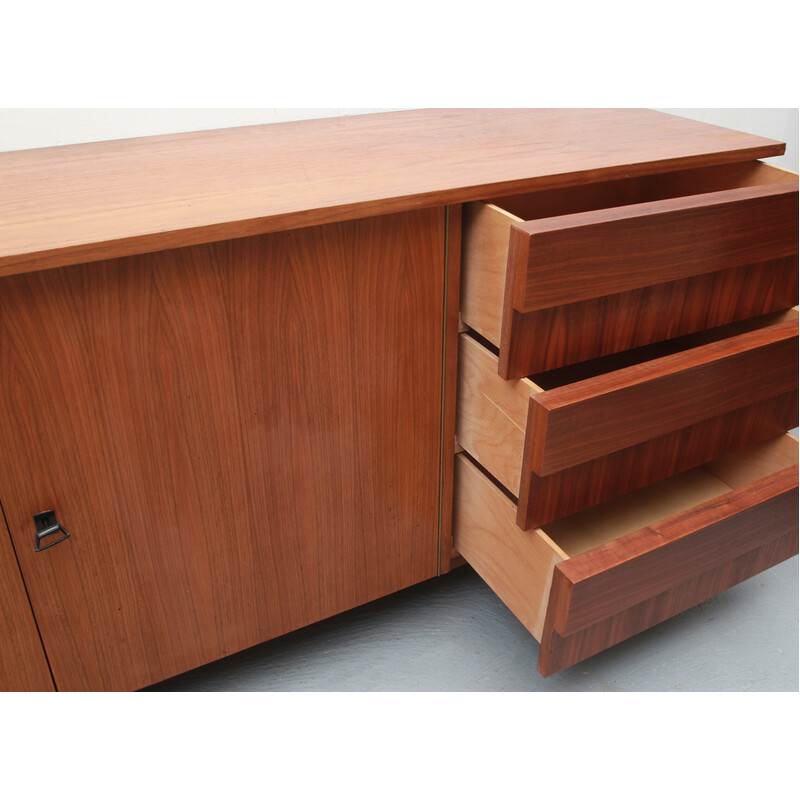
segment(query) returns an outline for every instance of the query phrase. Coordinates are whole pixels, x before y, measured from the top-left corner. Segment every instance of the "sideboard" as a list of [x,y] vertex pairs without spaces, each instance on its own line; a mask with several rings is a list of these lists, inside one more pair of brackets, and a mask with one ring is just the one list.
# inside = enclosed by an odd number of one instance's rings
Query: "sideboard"
[[797,425],[798,177],[758,160],[783,153],[782,143],[647,110],[452,109],[386,113],[0,153],[0,571],[0,690],[120,691],[141,688],[446,572],[464,558],[540,642],[539,670],[549,675],[662,621],[797,553],[797,440],[784,432]]

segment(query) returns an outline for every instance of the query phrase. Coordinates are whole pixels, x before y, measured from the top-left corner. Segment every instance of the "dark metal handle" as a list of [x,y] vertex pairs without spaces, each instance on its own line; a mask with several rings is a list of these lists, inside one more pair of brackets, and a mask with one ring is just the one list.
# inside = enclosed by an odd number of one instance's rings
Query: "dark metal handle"
[[[40,512],[33,517],[36,528],[35,539],[35,550],[38,552],[45,550],[67,539],[70,535],[68,531],[60,524],[56,518],[54,510],[44,512]],[[41,545],[42,540],[59,532],[63,534],[61,537],[45,545]]]

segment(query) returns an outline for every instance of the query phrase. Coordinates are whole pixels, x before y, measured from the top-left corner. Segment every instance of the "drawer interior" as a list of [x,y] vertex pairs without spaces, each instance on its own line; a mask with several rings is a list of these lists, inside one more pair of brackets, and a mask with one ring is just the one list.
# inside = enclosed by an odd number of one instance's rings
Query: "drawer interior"
[[783,322],[797,320],[800,314],[795,308],[784,311],[744,320],[672,339],[662,341],[536,374],[528,377],[534,392],[545,391],[578,382],[690,349]]
[[774,473],[798,463],[798,443],[796,438],[788,434],[781,437],[729,455],[692,470],[671,477],[652,485],[546,525],[542,529],[564,558],[571,558],[628,534],[732,491]]
[[794,174],[760,162],[745,162],[739,164],[711,167],[638,177],[568,188],[545,190],[527,194],[493,198],[485,201],[521,221],[527,221],[609,208],[753,186],[796,181]]

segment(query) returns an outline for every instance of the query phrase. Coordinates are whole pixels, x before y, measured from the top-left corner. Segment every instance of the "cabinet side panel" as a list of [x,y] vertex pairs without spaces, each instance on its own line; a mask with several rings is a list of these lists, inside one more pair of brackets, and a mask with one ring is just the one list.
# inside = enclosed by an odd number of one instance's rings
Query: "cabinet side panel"
[[33,691],[52,691],[54,687],[40,639],[2,514],[0,514],[0,692]]
[[[0,434],[8,447],[0,471],[8,520],[58,689],[133,689],[155,682],[435,576],[438,564],[444,268],[444,209],[432,209],[192,247],[7,278],[0,290]],[[33,554],[33,513],[53,508],[72,537],[43,553]]]

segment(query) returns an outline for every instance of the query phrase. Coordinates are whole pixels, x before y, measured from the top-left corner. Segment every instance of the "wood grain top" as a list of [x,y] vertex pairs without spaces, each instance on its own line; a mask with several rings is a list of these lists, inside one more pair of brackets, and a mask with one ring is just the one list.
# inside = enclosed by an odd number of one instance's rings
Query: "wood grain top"
[[785,147],[779,142],[649,110],[622,109],[445,109],[397,112],[246,127],[0,153],[0,276],[40,269],[423,207],[468,201],[495,195],[780,155]]

